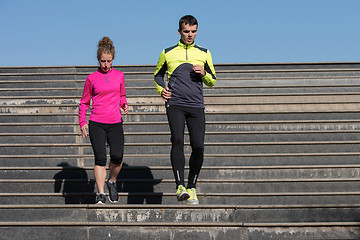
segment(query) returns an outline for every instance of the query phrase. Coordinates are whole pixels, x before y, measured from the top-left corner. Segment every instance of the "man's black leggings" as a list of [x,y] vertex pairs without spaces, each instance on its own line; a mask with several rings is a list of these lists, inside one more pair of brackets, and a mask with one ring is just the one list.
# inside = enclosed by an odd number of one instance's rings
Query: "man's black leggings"
[[124,150],[124,139],[123,126],[122,122],[113,124],[108,124],[100,123],[92,121],[89,121],[89,129],[90,139],[92,146],[95,158],[95,165],[106,166],[107,159],[106,154],[106,143],[108,143],[110,148],[110,161],[118,166],[122,163]]
[[171,141],[172,145],[171,152],[171,161],[177,187],[181,185],[185,186],[184,181],[184,169],[185,165],[184,146],[184,136],[185,122],[186,122],[190,138],[190,143],[192,150],[191,156],[189,162],[189,166],[190,170],[188,178],[188,184],[187,188],[195,188],[198,176],[200,172],[203,163],[204,155],[205,120],[205,113],[203,108],[186,107],[173,105],[166,108],[171,134]]

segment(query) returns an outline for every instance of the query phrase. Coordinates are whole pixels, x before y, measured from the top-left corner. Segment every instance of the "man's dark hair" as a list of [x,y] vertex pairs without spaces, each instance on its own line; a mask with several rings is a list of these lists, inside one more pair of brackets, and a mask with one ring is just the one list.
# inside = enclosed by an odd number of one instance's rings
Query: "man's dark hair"
[[179,21],[179,30],[183,29],[182,28],[182,24],[184,23],[185,25],[188,24],[191,26],[196,25],[198,25],[197,19],[191,15],[185,15],[187,16],[183,16]]

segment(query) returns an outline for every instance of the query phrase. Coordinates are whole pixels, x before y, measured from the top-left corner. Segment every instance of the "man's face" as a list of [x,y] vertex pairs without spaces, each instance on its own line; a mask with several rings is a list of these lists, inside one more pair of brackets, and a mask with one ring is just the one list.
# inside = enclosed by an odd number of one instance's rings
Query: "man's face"
[[186,44],[187,45],[189,45],[193,43],[197,34],[197,25],[193,25],[191,26],[188,24],[183,23],[182,26],[181,31],[179,28],[178,32],[181,37],[182,42]]

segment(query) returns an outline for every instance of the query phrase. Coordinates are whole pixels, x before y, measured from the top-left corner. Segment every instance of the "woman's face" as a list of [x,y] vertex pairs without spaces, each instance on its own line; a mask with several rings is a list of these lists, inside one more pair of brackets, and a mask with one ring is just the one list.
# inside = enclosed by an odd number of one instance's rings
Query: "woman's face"
[[112,65],[113,58],[112,54],[104,53],[103,53],[100,58],[99,61],[100,67],[103,72],[107,72],[111,69]]

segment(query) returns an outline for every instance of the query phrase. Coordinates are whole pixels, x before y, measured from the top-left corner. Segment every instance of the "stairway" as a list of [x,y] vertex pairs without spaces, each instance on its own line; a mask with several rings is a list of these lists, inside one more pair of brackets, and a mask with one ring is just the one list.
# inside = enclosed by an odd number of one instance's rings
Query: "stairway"
[[[198,183],[199,206],[190,206],[176,201],[175,188],[169,157],[170,137],[163,101],[156,93],[153,81],[154,66],[115,66],[124,73],[130,113],[124,118],[125,144],[124,166],[118,179],[120,204],[93,205],[96,190],[93,173],[93,157],[89,139],[81,138],[77,116],[78,106],[86,76],[96,70],[96,66],[50,67],[0,67],[0,239],[209,239],[360,239],[360,166],[359,162],[360,124],[360,63],[294,63],[290,64],[215,64],[218,80],[214,88],[205,87],[206,123],[205,159]],[[190,147],[186,136],[186,156],[189,157]]]

